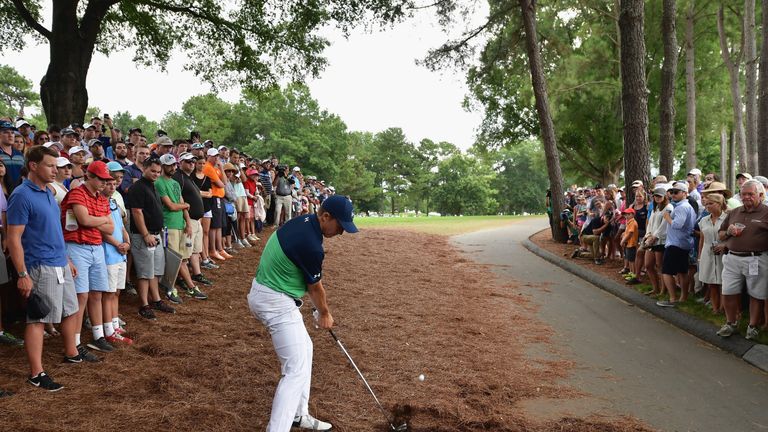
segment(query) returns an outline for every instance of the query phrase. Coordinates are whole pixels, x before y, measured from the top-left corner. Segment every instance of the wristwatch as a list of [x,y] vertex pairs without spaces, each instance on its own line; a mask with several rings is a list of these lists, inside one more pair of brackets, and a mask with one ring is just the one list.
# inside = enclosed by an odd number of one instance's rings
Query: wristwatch
[[28,273],[25,271],[21,271],[23,272],[18,272],[18,277],[20,278],[24,278],[28,277]]

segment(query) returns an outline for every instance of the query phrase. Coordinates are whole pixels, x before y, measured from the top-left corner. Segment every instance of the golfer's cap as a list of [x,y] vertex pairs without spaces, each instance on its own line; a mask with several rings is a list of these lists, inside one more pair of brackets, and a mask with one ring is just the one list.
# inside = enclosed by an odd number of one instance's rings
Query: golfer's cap
[[56,162],[57,167],[59,168],[72,165],[68,158],[60,156],[61,157],[57,157]]
[[77,153],[84,152],[82,153],[86,153],[85,149],[79,146],[75,146],[71,148],[70,148],[68,152],[69,156],[71,156]]
[[218,147],[218,151],[227,150],[228,148],[227,146],[223,145],[222,145]]
[[669,188],[669,185],[663,184],[664,185],[659,185],[655,188],[653,193],[654,195],[665,196]]
[[160,146],[173,146],[173,141],[167,136],[164,135],[157,138],[156,143]]
[[156,137],[160,137],[169,135],[163,130],[159,129],[156,132]]
[[736,175],[736,179],[738,179],[742,177],[748,179],[748,180],[753,178],[751,174],[746,172],[742,173],[740,173]]
[[8,121],[0,121],[0,130],[17,130],[17,129],[14,125],[14,124]]
[[623,214],[635,214],[635,210],[634,209],[630,207],[631,208],[627,208],[622,211]]
[[96,175],[99,178],[103,180],[111,180],[112,178],[106,164],[102,161],[94,161],[89,164],[87,171],[92,174]]
[[251,176],[260,174],[259,173],[259,171],[255,169],[249,169],[246,171],[246,175],[250,177]]
[[688,190],[688,186],[687,182],[675,182],[670,189],[671,190],[677,190],[687,192]]
[[300,169],[300,167],[296,166],[291,170],[294,172],[298,172],[302,171]]
[[129,130],[129,135],[135,133],[143,134],[143,132],[141,128],[135,127],[130,129]]
[[631,187],[638,187],[643,186],[643,182],[640,180],[635,180],[631,185]]
[[83,125],[83,129],[87,129],[94,128],[95,130],[95,125],[94,125],[90,123],[86,123]]
[[107,169],[111,172],[125,171],[124,167],[119,163],[115,161],[111,161],[106,164],[107,165]]
[[61,136],[70,135],[80,136],[79,135],[74,129],[73,129],[69,127],[64,127],[66,128],[61,129],[60,134],[61,132]]
[[269,159],[264,159],[261,163],[262,165],[267,163],[271,163],[271,160]]
[[204,145],[201,143],[193,143],[190,148],[193,150],[202,149],[204,148]]
[[346,197],[339,195],[335,195],[328,198],[322,203],[321,207],[337,220],[344,230],[349,233],[356,233],[358,230],[353,221],[353,207],[351,202]]
[[170,154],[163,154],[159,159],[161,164],[164,165],[174,165],[178,162],[177,161],[174,155]]
[[15,123],[15,127],[17,128],[21,128],[23,126],[28,126],[31,124],[22,118]]
[[190,160],[195,160],[196,158],[193,154],[188,152],[185,152],[180,155],[179,156],[179,161]]
[[48,142],[42,145],[45,147],[48,148],[54,147],[57,151],[62,151],[63,149],[63,145],[59,142]]
[[213,148],[209,148],[206,153],[208,157],[217,156],[219,155],[219,151],[217,149]]
[[700,169],[696,168],[692,169],[688,172],[688,175],[700,176],[702,173],[702,171]]
[[98,139],[92,139],[88,141],[88,146],[89,148],[95,146],[101,146],[103,145],[101,141]]

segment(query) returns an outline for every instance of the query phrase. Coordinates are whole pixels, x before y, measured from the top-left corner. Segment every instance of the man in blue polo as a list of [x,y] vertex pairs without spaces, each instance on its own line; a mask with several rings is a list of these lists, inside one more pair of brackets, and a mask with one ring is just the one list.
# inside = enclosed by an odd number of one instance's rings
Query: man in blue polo
[[42,364],[43,336],[45,323],[60,323],[65,352],[65,362],[78,363],[83,361],[75,347],[75,333],[77,325],[78,305],[73,278],[77,272],[68,260],[60,219],[59,207],[52,193],[48,190],[47,185],[55,180],[57,172],[56,161],[58,154],[54,149],[36,145],[28,151],[25,161],[29,176],[10,196],[8,210],[8,247],[18,278],[17,286],[22,297],[26,299],[38,299],[37,304],[44,303],[50,308],[43,317],[43,309],[38,316],[29,316],[32,301],[28,301],[28,313],[25,334],[25,345],[31,373],[28,382],[33,385],[49,391],[57,391],[64,388],[44,372]]
[[316,321],[319,328],[330,329],[334,321],[327,304],[325,291],[321,280],[324,255],[323,240],[346,232],[353,233],[358,231],[354,224],[352,203],[343,196],[335,196],[326,200],[315,215],[300,216],[288,221],[270,237],[264,249],[248,298],[250,311],[269,329],[277,356],[280,360],[282,377],[277,387],[273,401],[270,421],[267,432],[287,432],[293,427],[323,431],[331,429],[331,424],[316,419],[307,413],[311,379],[313,345],[304,325],[300,308],[303,296],[308,293],[312,303],[317,310]]

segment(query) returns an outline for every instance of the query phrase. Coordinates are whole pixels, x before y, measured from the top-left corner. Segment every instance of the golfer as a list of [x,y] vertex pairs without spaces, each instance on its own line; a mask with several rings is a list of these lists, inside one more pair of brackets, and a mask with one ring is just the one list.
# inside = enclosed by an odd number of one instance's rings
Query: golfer
[[335,195],[325,200],[315,215],[299,216],[288,221],[270,237],[264,249],[248,298],[250,310],[269,330],[276,353],[281,363],[282,376],[278,384],[273,401],[270,421],[267,428],[267,432],[287,432],[293,427],[324,431],[332,429],[332,425],[314,418],[307,412],[311,381],[313,346],[303,322],[302,315],[299,309],[303,303],[301,298],[308,293],[311,301],[317,309],[316,319],[319,328],[330,329],[334,322],[326,301],[326,296],[321,279],[324,254],[322,243],[323,237],[330,238],[345,232],[354,233],[358,231],[353,222],[353,206],[346,197]]

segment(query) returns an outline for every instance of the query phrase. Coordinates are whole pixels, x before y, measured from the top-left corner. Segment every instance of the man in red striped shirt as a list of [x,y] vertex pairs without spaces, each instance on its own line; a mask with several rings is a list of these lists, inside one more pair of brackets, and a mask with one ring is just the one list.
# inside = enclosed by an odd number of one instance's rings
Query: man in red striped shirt
[[78,276],[75,280],[75,286],[78,298],[79,308],[77,321],[80,328],[74,337],[79,353],[83,359],[90,361],[98,361],[97,357],[92,354],[81,344],[80,335],[82,328],[82,318],[87,301],[90,320],[92,324],[93,340],[87,347],[104,352],[110,352],[115,349],[104,339],[102,293],[109,290],[107,270],[102,242],[102,233],[111,234],[114,228],[107,198],[100,193],[105,187],[106,181],[112,179],[106,164],[101,161],[94,161],[88,166],[84,183],[67,194],[61,204],[61,216],[68,256],[78,271]]

